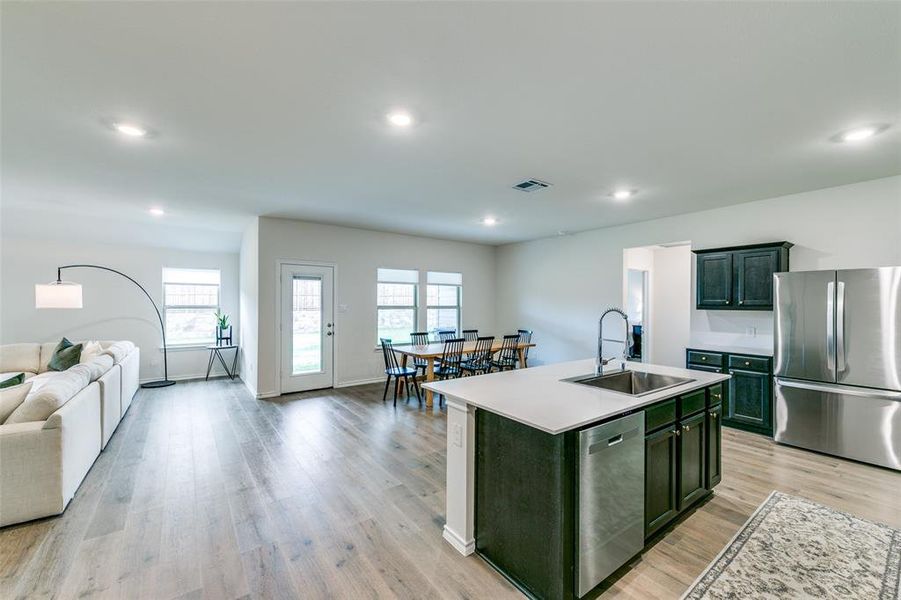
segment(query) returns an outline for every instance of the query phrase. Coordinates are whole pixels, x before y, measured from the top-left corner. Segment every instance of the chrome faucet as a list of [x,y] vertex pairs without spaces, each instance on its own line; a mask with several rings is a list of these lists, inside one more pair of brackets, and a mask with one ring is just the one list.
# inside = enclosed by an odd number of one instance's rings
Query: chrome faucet
[[615,356],[605,359],[603,356],[603,322],[606,315],[612,312],[620,315],[623,319],[625,323],[625,332],[623,356],[622,357],[621,371],[625,371],[625,364],[632,346],[628,317],[622,309],[612,307],[603,312],[599,320],[597,349],[597,353],[595,375],[599,376],[603,374],[604,367],[611,361],[615,359]]

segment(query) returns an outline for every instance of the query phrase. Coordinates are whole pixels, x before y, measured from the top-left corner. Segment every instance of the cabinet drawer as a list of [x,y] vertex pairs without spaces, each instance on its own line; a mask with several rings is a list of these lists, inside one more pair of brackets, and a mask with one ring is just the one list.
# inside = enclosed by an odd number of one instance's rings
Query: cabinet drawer
[[707,399],[707,403],[708,407],[719,406],[724,398],[723,384],[717,384],[707,388],[708,392]]
[[701,389],[684,395],[679,398],[680,410],[680,415],[683,417],[687,416],[702,410],[706,407],[706,398],[707,394],[705,389]]
[[645,410],[645,431],[648,433],[665,426],[674,423],[676,419],[676,401],[673,399],[650,407]]
[[729,355],[728,365],[730,369],[737,369],[755,371],[766,373],[770,372],[770,362],[768,358],[763,357],[759,357],[739,355]]
[[719,353],[690,350],[688,352],[688,363],[718,367],[723,367],[723,354]]

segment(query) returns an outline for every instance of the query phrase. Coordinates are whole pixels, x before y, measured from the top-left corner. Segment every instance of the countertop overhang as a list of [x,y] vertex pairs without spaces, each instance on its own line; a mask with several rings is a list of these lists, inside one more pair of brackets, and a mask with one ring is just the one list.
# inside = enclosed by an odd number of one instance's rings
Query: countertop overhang
[[694,381],[637,397],[561,380],[566,378],[594,375],[594,359],[586,359],[470,377],[427,383],[423,387],[473,406],[495,413],[551,434],[558,434],[644,407],[666,399],[727,380],[729,375],[628,361],[625,369],[689,378]]

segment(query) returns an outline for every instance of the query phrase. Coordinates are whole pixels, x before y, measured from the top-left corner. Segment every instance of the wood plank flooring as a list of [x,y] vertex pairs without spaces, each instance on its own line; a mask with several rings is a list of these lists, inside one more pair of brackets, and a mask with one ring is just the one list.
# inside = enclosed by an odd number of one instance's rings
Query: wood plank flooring
[[[479,558],[458,556],[440,537],[444,520],[445,420],[441,410],[381,403],[381,384],[293,395],[273,400],[254,400],[238,381],[187,382],[159,390],[141,390],[132,407],[63,515],[0,530],[0,597],[5,598],[473,598],[517,598],[522,596]],[[601,598],[677,598],[716,555],[773,488],[901,528],[901,474],[781,446],[759,436],[727,429],[724,435],[724,477],[714,497],[669,530],[636,561],[616,574],[601,594]]]

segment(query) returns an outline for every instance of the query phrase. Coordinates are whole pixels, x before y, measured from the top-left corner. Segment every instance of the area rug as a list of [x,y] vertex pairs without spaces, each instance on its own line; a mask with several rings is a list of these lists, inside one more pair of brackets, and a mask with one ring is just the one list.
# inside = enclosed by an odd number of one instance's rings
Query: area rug
[[901,563],[901,531],[828,508],[808,500],[773,491],[721,553],[682,596],[683,600],[758,599],[835,599],[900,600],[899,577]]

